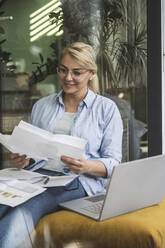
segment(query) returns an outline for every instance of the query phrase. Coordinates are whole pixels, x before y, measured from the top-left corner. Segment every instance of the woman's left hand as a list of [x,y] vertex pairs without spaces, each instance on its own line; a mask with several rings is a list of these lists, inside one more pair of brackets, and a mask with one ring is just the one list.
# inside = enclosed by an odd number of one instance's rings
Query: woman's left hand
[[80,159],[76,159],[66,156],[61,156],[61,160],[68,168],[69,169],[73,172],[77,174],[88,173],[89,171],[89,161],[85,159],[81,158]]
[[107,175],[106,167],[105,166],[103,162],[98,160],[87,160],[83,158],[77,159],[72,158],[67,156],[61,156],[61,160],[68,168],[69,169],[73,172],[77,174],[87,173],[95,176],[102,177],[106,177]]

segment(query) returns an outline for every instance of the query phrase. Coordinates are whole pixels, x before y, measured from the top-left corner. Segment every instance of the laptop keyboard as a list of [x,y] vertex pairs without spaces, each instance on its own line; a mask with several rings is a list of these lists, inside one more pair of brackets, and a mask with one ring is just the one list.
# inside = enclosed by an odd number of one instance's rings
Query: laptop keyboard
[[103,201],[99,202],[93,205],[85,206],[87,207],[83,207],[81,208],[91,213],[98,214],[99,214],[102,208],[102,206],[103,202],[101,202]]
[[102,208],[103,201],[105,197],[105,194],[101,194],[103,195],[99,195],[89,198],[85,199],[88,201],[96,203],[92,205],[89,205],[81,208],[91,213],[98,214],[99,214]]
[[103,201],[105,197],[105,194],[100,194],[102,195],[99,195],[85,199],[88,201],[94,202]]

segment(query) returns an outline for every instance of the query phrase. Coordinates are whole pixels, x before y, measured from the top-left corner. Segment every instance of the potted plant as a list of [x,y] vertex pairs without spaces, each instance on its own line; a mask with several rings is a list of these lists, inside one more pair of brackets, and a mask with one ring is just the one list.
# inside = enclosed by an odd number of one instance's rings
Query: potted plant
[[[103,93],[110,88],[125,88],[134,87],[142,85],[145,85],[146,71],[146,59],[147,55],[146,44],[146,26],[144,22],[143,25],[141,19],[137,13],[136,18],[133,23],[132,20],[128,18],[128,1],[122,0],[109,0],[97,1],[91,0],[87,3],[82,0],[61,0],[61,11],[51,13],[50,17],[53,23],[61,21],[61,26],[60,28],[64,30],[64,34],[62,38],[67,42],[84,41],[90,44],[95,48],[97,53],[98,73],[101,93]],[[140,12],[143,10],[138,8],[140,2],[135,0],[132,6]],[[129,36],[129,31],[133,32],[134,39],[131,40]]]

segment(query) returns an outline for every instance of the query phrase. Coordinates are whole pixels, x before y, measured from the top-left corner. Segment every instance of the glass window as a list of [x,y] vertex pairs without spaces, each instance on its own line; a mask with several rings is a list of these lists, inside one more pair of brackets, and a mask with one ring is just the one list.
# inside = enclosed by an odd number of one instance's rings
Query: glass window
[[[147,124],[147,33],[146,0],[120,0],[116,1],[100,0],[87,1],[81,0],[70,0],[66,1],[54,0],[51,1],[47,0],[9,0],[4,2],[0,8],[4,10],[0,14],[0,56],[1,78],[1,132],[4,134],[11,134],[15,126],[21,120],[30,121],[30,113],[33,105],[39,98],[59,91],[60,87],[56,70],[58,63],[59,53],[64,45],[70,42],[77,41],[83,41],[91,44],[94,48],[97,54],[97,58],[100,87],[100,93],[113,99],[120,109],[124,125],[123,154],[123,161],[131,160],[147,156],[148,149]],[[3,148],[2,157],[2,167],[9,167],[9,152]]]

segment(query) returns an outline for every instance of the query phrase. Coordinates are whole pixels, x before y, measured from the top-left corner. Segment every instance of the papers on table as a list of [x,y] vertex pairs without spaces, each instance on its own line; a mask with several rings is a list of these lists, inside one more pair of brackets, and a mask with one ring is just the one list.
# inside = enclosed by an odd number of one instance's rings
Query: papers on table
[[75,159],[79,158],[83,156],[84,149],[87,142],[86,140],[81,138],[75,137],[69,135],[53,134],[47,131],[32,125],[23,121],[21,121],[18,126],[15,127],[11,135],[6,135],[0,134],[0,143],[12,152],[14,153],[18,153],[21,155],[25,154],[29,157],[36,159],[43,159],[45,160],[59,158],[63,155],[69,156],[75,158]]
[[49,176],[43,175],[39,173],[28,171],[23,169],[9,168],[7,169],[0,170],[0,204],[10,205],[8,206],[14,207],[43,192],[49,187],[65,186],[77,177],[77,175],[61,176]]

